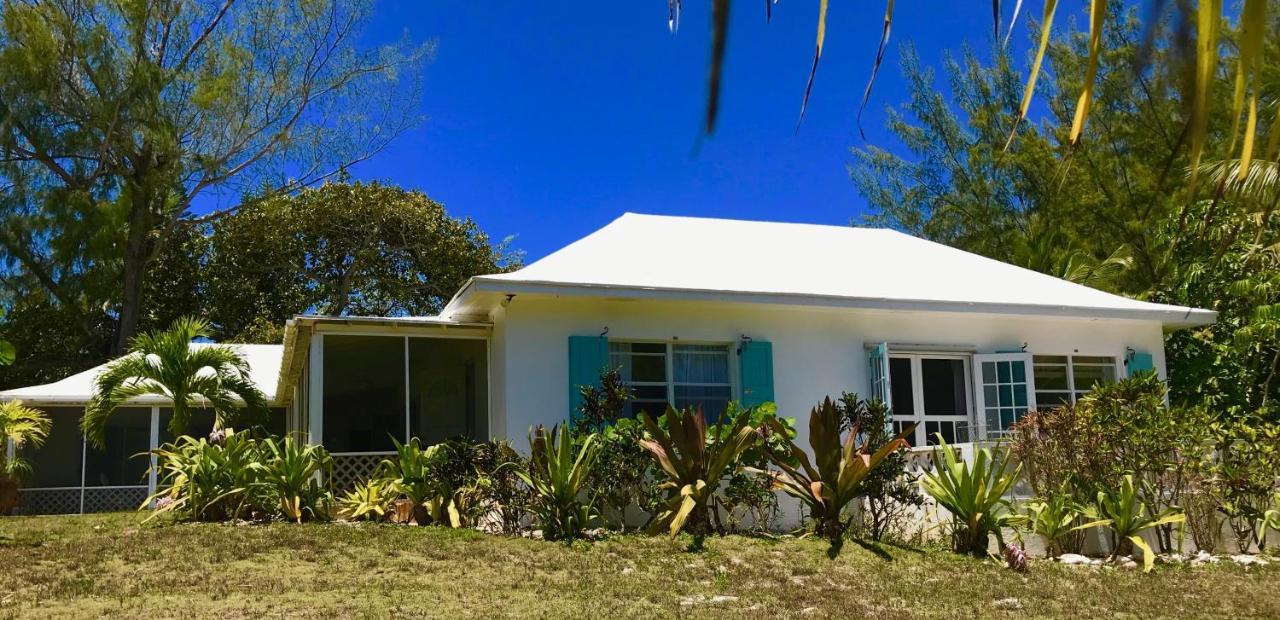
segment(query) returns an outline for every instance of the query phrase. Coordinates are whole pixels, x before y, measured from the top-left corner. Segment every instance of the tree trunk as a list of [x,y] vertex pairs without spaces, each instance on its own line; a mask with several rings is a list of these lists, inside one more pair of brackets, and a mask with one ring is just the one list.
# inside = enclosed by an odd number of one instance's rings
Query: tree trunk
[[150,249],[148,245],[148,207],[146,197],[140,196],[135,199],[129,215],[128,231],[122,268],[123,286],[116,341],[114,346],[113,355],[119,356],[126,351],[131,340],[138,331],[142,310],[145,270],[150,257]]

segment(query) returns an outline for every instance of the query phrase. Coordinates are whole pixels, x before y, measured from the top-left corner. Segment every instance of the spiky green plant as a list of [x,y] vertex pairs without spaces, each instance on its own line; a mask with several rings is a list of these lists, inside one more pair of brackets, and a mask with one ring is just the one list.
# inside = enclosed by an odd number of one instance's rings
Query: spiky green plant
[[280,510],[285,518],[300,523],[306,517],[313,519],[323,519],[328,517],[328,506],[331,495],[322,482],[329,479],[332,469],[332,458],[322,446],[305,444],[287,435],[283,440],[268,438],[261,442],[262,462],[254,464],[259,471],[261,483],[266,486],[266,491],[278,499]]
[[[19,455],[18,451],[25,447],[38,448],[44,443],[51,429],[51,420],[44,412],[24,405],[19,399],[0,403],[0,477],[7,477],[17,480],[30,473],[31,469],[30,463]],[[8,458],[8,452],[5,448],[11,442],[15,453],[12,458]]]
[[551,540],[576,538],[598,517],[593,498],[583,498],[587,483],[600,452],[597,434],[593,433],[580,440],[580,447],[575,451],[575,442],[567,426],[558,425],[549,430],[541,426],[530,430],[530,457],[523,467],[517,469],[516,474],[534,493],[533,509],[535,517],[542,529],[544,538]]
[[[841,429],[842,417],[840,410],[829,397],[823,403],[811,410],[809,426],[809,441],[814,457],[812,463],[807,453],[791,439],[787,441],[790,455],[798,467],[772,452],[769,457],[782,472],[775,476],[776,487],[801,500],[811,513],[818,535],[829,540],[833,556],[842,547],[844,535],[853,519],[841,519],[844,510],[861,492],[860,485],[874,469],[893,453],[908,446],[904,438],[914,427],[907,429],[869,454],[866,444],[859,439],[866,436],[856,425],[842,437]],[[785,435],[785,429],[774,419],[767,422],[770,431]]]
[[393,499],[389,493],[389,485],[387,481],[374,478],[357,485],[344,496],[337,500],[340,516],[350,520],[381,520],[386,516],[388,507]]
[[958,458],[955,451],[938,435],[939,444],[934,450],[932,456],[933,469],[921,479],[921,485],[930,496],[952,515],[952,541],[955,552],[986,557],[991,535],[996,537],[1000,547],[1004,547],[1002,528],[1018,519],[1011,512],[1011,505],[1005,496],[1018,480],[1020,473],[1020,465],[1009,472],[1009,458],[1007,450],[995,455],[989,447],[976,449],[972,464]]
[[1183,523],[1186,517],[1178,509],[1168,508],[1154,515],[1149,513],[1145,504],[1138,499],[1138,494],[1132,474],[1123,476],[1119,490],[1113,492],[1106,490],[1100,491],[1097,496],[1097,503],[1090,511],[1092,516],[1098,519],[1100,524],[1110,529],[1112,533],[1112,558],[1122,554],[1128,554],[1135,546],[1143,551],[1143,572],[1149,572],[1153,568],[1155,554],[1141,534],[1145,531],[1166,524]]
[[197,439],[183,435],[174,442],[152,451],[155,456],[160,490],[145,500],[141,509],[154,505],[155,511],[151,518],[163,513],[174,513],[181,517],[199,521],[216,521],[249,517],[255,507],[266,503],[258,477],[259,451],[257,443],[248,435],[228,432],[218,444],[203,438]]
[[673,538],[684,529],[696,537],[695,543],[712,530],[709,505],[723,478],[732,473],[729,469],[757,439],[755,429],[749,425],[751,409],[742,410],[709,438],[706,419],[701,410],[692,408],[677,410],[669,406],[664,416],[666,424],[665,429],[644,412],[639,415],[649,438],[639,442],[655,459],[668,478],[658,486],[668,495],[665,503],[650,525],[650,530],[654,532],[666,529]]
[[228,428],[241,416],[263,414],[267,408],[265,397],[251,379],[247,362],[231,347],[211,345],[191,347],[192,340],[211,336],[209,324],[201,319],[185,317],[176,320],[167,330],[143,334],[134,338],[128,354],[111,362],[95,380],[94,395],[86,409],[82,424],[86,436],[93,445],[100,447],[104,445],[107,420],[115,410],[135,398],[147,395],[161,396],[172,401],[172,415],[168,428],[174,436],[179,436],[188,425],[193,409],[210,408],[215,415],[215,428]]
[[1036,499],[1025,504],[1026,511],[1022,516],[1022,524],[1033,533],[1041,537],[1045,544],[1046,556],[1050,558],[1058,557],[1064,550],[1064,541],[1070,534],[1103,525],[1105,521],[1091,520],[1082,522],[1081,518],[1085,512],[1083,507],[1073,499],[1065,484],[1062,489],[1046,498]]
[[414,505],[414,519],[420,526],[430,522],[458,524],[460,520],[452,504],[442,491],[441,481],[434,470],[444,456],[440,444],[424,447],[416,436],[404,443],[393,440],[396,451],[395,457],[382,460],[377,470],[377,476],[387,481],[391,492],[407,499]]

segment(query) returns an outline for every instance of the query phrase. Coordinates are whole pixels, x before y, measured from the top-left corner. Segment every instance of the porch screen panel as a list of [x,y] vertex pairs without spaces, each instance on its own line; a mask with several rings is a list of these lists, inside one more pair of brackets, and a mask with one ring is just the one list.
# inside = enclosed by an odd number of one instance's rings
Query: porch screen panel
[[151,409],[147,407],[128,407],[118,409],[106,419],[105,446],[100,450],[89,443],[85,452],[85,487],[147,485],[146,474],[150,459],[144,454],[150,450],[150,431]]
[[[214,421],[214,413],[210,410],[198,409],[190,412],[187,423],[180,433],[197,439],[207,438],[213,429]],[[159,444],[172,443],[177,437],[169,430],[173,414],[171,408],[161,407],[159,418]]]
[[405,339],[401,337],[325,335],[323,369],[323,443],[330,452],[366,452],[395,450],[393,440],[405,441]]
[[21,455],[31,463],[32,470],[25,480],[23,486],[29,488],[46,488],[79,487],[81,483],[82,436],[79,425],[83,414],[83,408],[67,407],[42,408],[51,420],[51,430],[44,444],[38,449],[27,447],[21,450]]
[[409,422],[411,434],[427,445],[436,443],[452,437],[463,437],[480,440],[488,438],[488,421],[487,348],[484,340],[423,338],[409,338]]

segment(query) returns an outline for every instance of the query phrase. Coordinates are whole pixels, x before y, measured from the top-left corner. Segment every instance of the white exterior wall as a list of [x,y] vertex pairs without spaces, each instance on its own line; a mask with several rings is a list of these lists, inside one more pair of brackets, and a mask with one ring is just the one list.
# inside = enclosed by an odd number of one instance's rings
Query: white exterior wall
[[[1036,354],[1110,356],[1122,360],[1128,347],[1151,354],[1158,373],[1165,376],[1162,328],[1158,322],[1144,321],[1031,318],[969,314],[875,311],[694,302],[636,301],[518,296],[493,316],[493,435],[510,438],[520,449],[527,449],[527,429],[538,424],[549,425],[564,421],[568,412],[568,337],[575,335],[596,335],[608,327],[609,339],[672,340],[684,342],[735,343],[744,335],[772,342],[775,398],[780,415],[796,418],[799,442],[806,446],[808,410],[827,396],[838,397],[843,390],[868,394],[867,343],[883,342],[931,346],[950,345],[957,351],[991,352],[1017,350],[1026,342],[1028,352]],[[799,511],[795,502],[783,501],[783,526],[799,523]]]

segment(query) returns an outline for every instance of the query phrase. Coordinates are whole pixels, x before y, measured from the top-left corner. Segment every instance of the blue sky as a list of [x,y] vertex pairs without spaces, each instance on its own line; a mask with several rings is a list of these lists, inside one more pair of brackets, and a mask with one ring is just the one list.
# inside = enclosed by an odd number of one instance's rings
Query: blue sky
[[[381,0],[364,36],[366,45],[392,41],[406,34],[415,41],[433,39],[438,45],[434,61],[428,65],[421,109],[427,120],[375,158],[352,169],[353,176],[419,189],[445,204],[451,214],[475,218],[495,239],[513,235],[530,262],[605,224],[625,211],[846,224],[865,215],[866,206],[848,178],[849,147],[862,144],[855,125],[856,109],[869,73],[880,31],[883,5],[877,2],[834,2],[828,15],[827,42],[806,118],[797,135],[795,125],[813,49],[817,2],[784,1],[775,6],[772,23],[765,25],[763,2],[733,2],[720,120],[716,133],[694,150],[700,136],[709,43],[709,1],[686,0],[678,34],[668,33],[665,0],[594,2],[483,2],[448,0],[418,3]],[[883,129],[884,107],[901,103],[907,95],[897,64],[899,44],[914,42],[924,62],[937,67],[946,50],[957,51],[965,41],[984,51],[992,39],[989,4],[905,0],[897,3],[891,46],[863,121],[868,142],[891,149],[897,146]],[[1014,39],[1025,49],[1027,12],[1040,9],[1027,2]],[[680,251],[655,241],[654,251]],[[1082,8],[1072,1],[1060,13]]]

